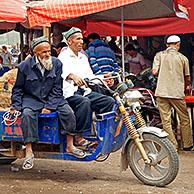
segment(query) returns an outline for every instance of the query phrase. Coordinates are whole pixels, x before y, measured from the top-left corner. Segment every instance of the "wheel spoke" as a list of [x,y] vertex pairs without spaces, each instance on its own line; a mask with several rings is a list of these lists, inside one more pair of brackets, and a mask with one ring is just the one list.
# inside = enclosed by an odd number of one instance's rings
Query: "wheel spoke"
[[156,164],[158,165],[153,166],[160,174],[164,176],[166,173],[168,169],[167,167],[161,166],[160,164]]
[[136,151],[135,155],[134,156],[134,160],[136,163],[140,162],[138,161],[142,159],[141,153],[140,155],[139,151]]
[[156,153],[157,153],[157,149],[153,141],[149,142],[147,142],[145,143],[145,147],[147,147],[149,151],[149,152]]
[[151,172],[151,166],[149,164],[145,164],[144,172],[145,174],[146,175],[150,177],[154,177],[153,176]]
[[157,156],[157,162],[158,162],[162,160],[168,156],[168,153],[164,147],[161,147],[161,149]]

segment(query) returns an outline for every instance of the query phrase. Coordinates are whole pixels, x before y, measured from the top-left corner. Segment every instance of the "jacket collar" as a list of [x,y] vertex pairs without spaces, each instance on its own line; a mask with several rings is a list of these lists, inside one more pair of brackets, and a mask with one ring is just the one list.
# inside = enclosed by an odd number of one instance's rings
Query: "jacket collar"
[[[53,56],[52,58],[53,68],[50,70],[49,71],[45,69],[45,76],[48,77],[56,77],[56,75],[54,65]],[[36,68],[38,63],[39,65],[39,62],[36,56],[33,56],[31,59],[31,66],[32,70],[36,65]]]
[[38,66],[36,65],[40,62],[38,61],[36,56],[33,56],[31,59],[31,68],[35,68],[33,67]]

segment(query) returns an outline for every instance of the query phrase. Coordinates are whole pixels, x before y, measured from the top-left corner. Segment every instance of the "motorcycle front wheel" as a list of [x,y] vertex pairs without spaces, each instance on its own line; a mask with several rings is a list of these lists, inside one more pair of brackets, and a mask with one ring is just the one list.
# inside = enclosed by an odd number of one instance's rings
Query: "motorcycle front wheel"
[[166,138],[168,137],[160,138],[152,134],[148,134],[144,133],[143,136],[142,144],[150,160],[150,164],[145,164],[145,163],[134,141],[132,141],[128,144],[127,151],[127,157],[129,165],[132,171],[136,177],[144,183],[150,185],[157,186],[161,187],[167,185],[173,181],[176,177],[178,173],[179,167],[179,161],[178,154],[175,149],[171,142]]

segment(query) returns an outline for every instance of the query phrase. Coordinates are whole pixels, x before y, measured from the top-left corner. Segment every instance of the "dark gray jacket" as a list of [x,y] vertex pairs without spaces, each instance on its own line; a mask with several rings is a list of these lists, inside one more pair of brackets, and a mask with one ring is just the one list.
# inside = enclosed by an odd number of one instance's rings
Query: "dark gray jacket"
[[16,109],[20,111],[27,107],[33,110],[39,110],[43,108],[46,108],[50,110],[56,110],[58,106],[67,103],[63,96],[62,86],[63,80],[61,76],[62,72],[62,64],[58,58],[52,57],[53,68],[49,71],[45,70],[44,76],[43,77],[36,63],[35,57],[33,57],[23,62],[19,65],[18,70],[17,79],[12,91],[12,106]]

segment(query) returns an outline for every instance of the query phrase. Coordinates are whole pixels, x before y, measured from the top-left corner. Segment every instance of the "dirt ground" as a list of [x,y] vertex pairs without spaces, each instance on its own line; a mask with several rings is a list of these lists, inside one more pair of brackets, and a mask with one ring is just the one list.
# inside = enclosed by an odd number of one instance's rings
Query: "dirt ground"
[[[17,172],[10,171],[10,165],[0,165],[0,194],[71,194],[194,194],[194,186],[193,182],[194,178],[194,153],[180,153],[180,168],[179,173],[175,181],[169,185],[163,188],[159,188],[145,185],[138,181],[136,177],[132,174],[131,170],[120,173],[120,153],[116,152],[109,157],[106,161],[102,163],[95,162],[84,163],[68,161],[50,160],[44,160],[36,159],[34,168],[27,171],[21,169]],[[14,167],[20,167],[22,160],[19,160],[14,163]]]

